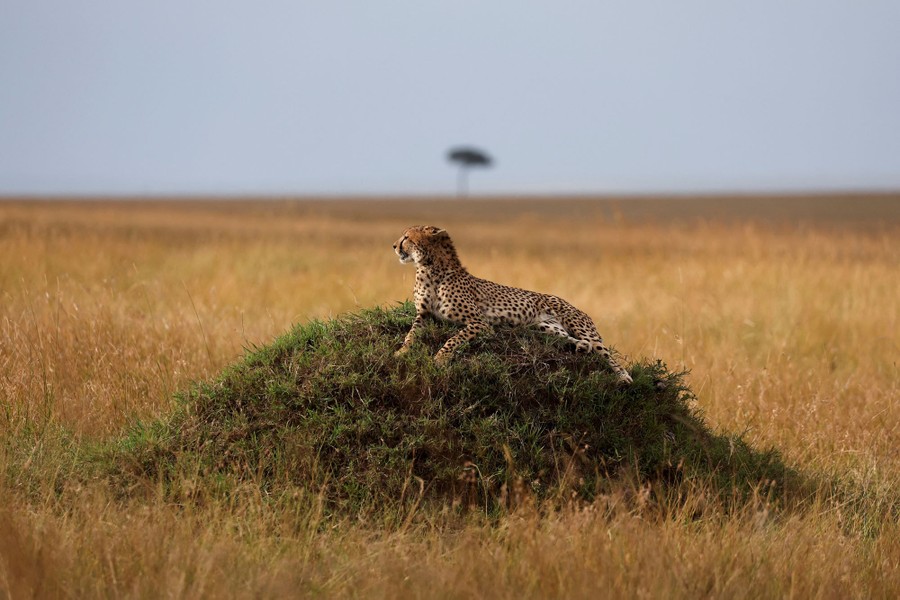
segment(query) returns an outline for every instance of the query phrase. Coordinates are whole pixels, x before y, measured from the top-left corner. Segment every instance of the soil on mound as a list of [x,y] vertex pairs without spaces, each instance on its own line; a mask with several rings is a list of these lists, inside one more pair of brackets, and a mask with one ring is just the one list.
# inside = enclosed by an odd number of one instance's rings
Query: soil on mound
[[578,497],[590,500],[623,471],[668,487],[694,478],[733,498],[789,475],[776,451],[757,452],[736,436],[713,434],[704,422],[680,373],[670,373],[660,361],[628,364],[635,383],[622,388],[597,354],[577,354],[563,341],[526,328],[502,329],[462,346],[451,365],[437,368],[431,357],[457,328],[431,321],[412,350],[401,358],[393,355],[411,324],[415,309],[408,303],[389,309],[371,309],[330,321],[301,324],[266,347],[256,348],[214,380],[198,384],[180,396],[176,410],[167,419],[135,428],[116,448],[115,475],[130,490],[144,482],[182,499],[213,489],[226,494],[247,483],[268,494],[300,489],[320,494],[331,508],[354,511],[414,502],[462,502],[494,507],[505,498],[505,484],[514,483],[537,499]]

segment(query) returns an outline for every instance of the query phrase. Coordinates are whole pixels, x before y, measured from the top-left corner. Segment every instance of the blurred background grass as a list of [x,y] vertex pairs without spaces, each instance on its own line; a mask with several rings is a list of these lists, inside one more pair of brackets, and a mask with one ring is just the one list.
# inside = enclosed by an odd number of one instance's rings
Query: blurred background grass
[[65,589],[76,595],[254,595],[296,590],[347,595],[426,596],[440,588],[449,596],[585,595],[602,585],[619,594],[732,595],[892,595],[900,581],[900,556],[896,522],[874,532],[849,529],[840,507],[828,503],[785,521],[770,523],[760,510],[686,527],[669,518],[648,519],[635,504],[609,500],[591,511],[506,522],[498,531],[476,522],[452,534],[427,522],[403,533],[349,523],[326,531],[317,526],[314,501],[267,513],[261,500],[222,506],[175,508],[164,503],[121,506],[100,483],[82,491],[20,490],[18,472],[43,468],[49,476],[74,457],[54,431],[87,443],[119,436],[130,423],[168,412],[173,393],[235,361],[247,344],[265,344],[295,323],[410,298],[415,271],[398,264],[389,245],[408,224],[437,224],[451,231],[463,262],[475,276],[562,296],[592,316],[605,339],[630,358],[661,358],[672,367],[692,370],[687,379],[714,428],[744,434],[750,443],[778,447],[791,465],[870,489],[869,503],[900,484],[897,337],[900,302],[900,200],[891,196],[832,197],[569,199],[251,201],[0,202],[0,433],[3,437],[0,586],[8,591]]

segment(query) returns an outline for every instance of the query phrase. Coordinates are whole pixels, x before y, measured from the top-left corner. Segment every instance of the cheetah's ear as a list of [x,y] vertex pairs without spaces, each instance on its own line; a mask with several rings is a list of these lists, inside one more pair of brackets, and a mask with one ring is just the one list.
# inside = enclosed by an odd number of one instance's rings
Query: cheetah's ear
[[429,234],[437,236],[446,236],[447,234],[446,230],[433,226],[429,226],[425,228]]

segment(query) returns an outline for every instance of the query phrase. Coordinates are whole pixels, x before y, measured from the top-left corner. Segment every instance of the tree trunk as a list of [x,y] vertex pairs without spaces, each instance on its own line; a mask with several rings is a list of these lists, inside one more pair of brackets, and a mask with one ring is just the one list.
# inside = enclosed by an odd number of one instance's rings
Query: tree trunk
[[461,165],[459,170],[457,182],[457,198],[466,198],[468,191],[468,184],[467,180],[468,170],[465,165]]

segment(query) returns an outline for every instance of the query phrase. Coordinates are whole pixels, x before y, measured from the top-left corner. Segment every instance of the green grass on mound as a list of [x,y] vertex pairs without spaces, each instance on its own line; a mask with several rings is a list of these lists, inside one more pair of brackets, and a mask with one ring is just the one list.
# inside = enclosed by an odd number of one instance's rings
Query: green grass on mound
[[204,493],[226,494],[249,483],[268,495],[301,489],[320,495],[332,511],[367,511],[421,502],[498,507],[513,487],[542,502],[576,497],[590,500],[618,477],[636,477],[663,491],[697,480],[730,498],[745,497],[762,486],[778,490],[790,474],[775,451],[757,452],[737,436],[713,434],[703,420],[680,373],[670,373],[660,361],[628,364],[635,383],[621,388],[598,356],[575,353],[564,341],[530,329],[502,329],[463,346],[449,366],[436,367],[431,356],[459,328],[431,321],[412,350],[402,358],[393,355],[411,324],[414,308],[409,302],[392,309],[372,309],[333,320],[300,325],[268,346],[254,349],[214,380],[198,384],[179,398],[178,407],[168,419],[135,428],[113,451],[114,479],[130,490],[148,483],[179,502]]

